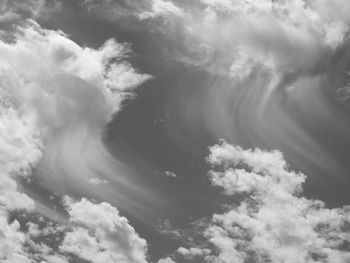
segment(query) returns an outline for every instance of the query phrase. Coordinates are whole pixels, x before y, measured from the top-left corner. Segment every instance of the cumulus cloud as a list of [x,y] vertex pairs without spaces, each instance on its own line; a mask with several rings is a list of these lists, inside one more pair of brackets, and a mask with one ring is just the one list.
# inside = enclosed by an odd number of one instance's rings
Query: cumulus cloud
[[[34,203],[27,195],[18,192],[17,187],[16,177],[21,176],[27,177],[31,169],[31,165],[35,163],[41,158],[40,141],[38,138],[39,134],[35,128],[35,126],[30,118],[25,117],[11,107],[11,103],[6,96],[3,96],[0,104],[0,132],[1,136],[0,141],[0,193],[0,205],[5,208],[11,210],[24,208],[29,209],[34,207]],[[0,83],[6,87],[6,80],[1,78]],[[6,93],[6,90],[1,90],[2,94]]]
[[[222,141],[217,145],[211,147],[208,162],[213,168],[209,174],[212,184],[223,189],[224,194],[235,197],[236,201],[229,205],[224,213],[215,214],[205,228],[205,236],[209,242],[207,256],[204,262],[301,262],[346,262],[350,260],[350,248],[348,242],[350,235],[349,223],[350,219],[350,208],[347,206],[339,208],[329,209],[322,201],[309,199],[301,196],[302,186],[305,180],[305,175],[290,170],[281,152],[256,149],[245,150]],[[185,255],[199,254],[187,249],[181,248],[181,253]]]
[[95,263],[104,262],[146,262],[146,241],[138,236],[132,226],[130,226],[127,219],[119,215],[119,211],[108,203],[94,204],[84,198],[81,201],[69,204],[68,211],[70,217],[70,221],[75,225],[72,231],[66,233],[62,244],[60,250],[74,254],[82,258]]
[[[291,1],[202,1],[206,6],[203,20],[205,31],[201,29],[202,25],[194,26],[192,30],[196,38],[212,46],[217,52],[220,59],[216,58],[210,65],[214,70],[225,71],[225,68],[220,69],[223,65],[227,70],[241,60],[240,46],[244,46],[253,59],[256,55],[263,56],[272,62],[274,73],[283,74],[289,74],[297,72],[303,74],[308,74],[315,71],[318,67],[320,62],[325,60],[334,49],[341,44],[347,31],[348,25],[335,17],[330,18],[322,15],[317,10],[312,8],[311,3],[299,0]],[[252,69],[263,60],[259,60],[255,63],[251,63],[248,68]]]
[[23,262],[23,263],[30,262],[27,258],[25,251],[23,249],[23,244],[25,240],[25,234],[19,230],[20,226],[19,221],[13,221],[12,223],[8,223],[7,218],[7,212],[0,208],[0,234],[1,232],[0,239],[0,261],[8,263],[12,262],[16,263]]
[[138,236],[138,235],[125,217],[119,215],[119,211],[107,202],[97,204],[91,202],[84,198],[79,201],[74,201],[67,197],[66,201],[69,223],[65,224],[58,224],[36,216],[24,226],[15,220],[9,224],[7,220],[6,211],[1,210],[0,225],[0,230],[2,234],[0,237],[0,259],[4,262],[14,263],[25,262],[36,262],[61,263],[74,262],[84,260],[95,263],[132,262],[142,262],[146,263],[147,247],[146,241]]
[[[171,20],[171,23],[162,23],[157,26],[166,42],[171,41],[171,45],[165,48],[166,56],[172,56],[173,59],[199,66],[217,74],[229,75],[234,79],[240,79],[240,75],[235,74],[238,64],[246,64],[244,74],[257,69],[256,65],[263,64],[267,59],[273,67],[274,73],[283,74],[313,74],[321,70],[318,64],[323,63],[327,64],[331,55],[344,41],[349,27],[347,1],[342,0],[322,1],[309,0],[275,1],[264,0],[260,1],[242,1],[220,0],[213,1],[199,0],[188,3],[181,1],[175,1],[153,0],[150,7],[144,7],[147,11],[137,8],[133,9],[141,20],[160,18],[167,21]],[[242,45],[246,50],[248,55],[244,58],[241,51]],[[137,27],[141,28],[148,25],[141,24]],[[245,61],[250,60],[248,65]]]
[[[221,0],[198,0],[189,2],[172,0],[156,0],[152,1],[140,1],[132,4],[130,0],[116,4],[110,1],[103,1],[98,4],[93,1],[85,1],[85,4],[98,11],[89,13],[119,21],[127,19],[127,24],[131,24],[138,30],[160,32],[160,41],[156,45],[168,44],[161,47],[164,56],[191,65],[196,65],[213,73],[221,75],[229,76],[234,80],[240,80],[251,73],[265,67],[266,61],[271,74],[281,75],[280,81],[274,83],[275,87],[282,82],[284,77],[292,75],[294,77],[319,73],[327,67],[335,50],[344,43],[349,27],[349,20],[348,3],[344,0],[321,1],[309,0],[275,1],[265,0],[259,1],[251,0],[243,1]],[[137,19],[141,19],[141,23],[137,23]],[[114,15],[105,15],[112,12]],[[128,11],[122,12],[123,8]],[[146,20],[152,23],[144,22]]]

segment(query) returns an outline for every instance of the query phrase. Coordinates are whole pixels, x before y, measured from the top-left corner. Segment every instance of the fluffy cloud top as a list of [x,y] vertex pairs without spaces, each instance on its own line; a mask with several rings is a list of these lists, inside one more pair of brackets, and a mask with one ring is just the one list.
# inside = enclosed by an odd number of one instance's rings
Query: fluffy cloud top
[[[247,73],[255,69],[259,66],[265,66],[266,60],[276,74],[286,75],[293,74],[313,74],[321,70],[319,67],[320,63],[328,64],[330,55],[344,42],[349,26],[348,2],[344,0],[318,1],[309,0],[275,1],[264,0],[260,1],[251,0],[243,1],[221,0],[199,0],[188,3],[181,1],[157,1],[152,1],[152,10],[140,13],[139,18],[144,19],[152,19],[160,17],[172,23],[164,23],[160,28],[163,36],[167,41],[171,41],[171,48],[166,48],[167,56],[172,56],[173,59],[200,66],[214,73],[228,75],[238,80],[247,76]],[[240,69],[237,64],[245,64],[244,68]],[[242,58],[242,47],[246,55]]]
[[218,144],[210,147],[210,153],[207,160],[213,169],[208,173],[212,185],[221,188],[224,194],[232,197],[231,203],[225,204],[223,213],[214,214],[210,219],[203,219],[195,222],[194,236],[189,232],[184,234],[185,243],[189,248],[181,247],[169,258],[163,259],[159,262],[174,262],[173,257],[178,262],[238,263],[259,262],[310,263],[322,262],[327,263],[337,263],[350,262],[350,249],[349,245],[350,231],[350,207],[346,206],[338,208],[330,209],[320,200],[308,199],[302,196],[302,188],[306,175],[290,170],[281,152],[274,150],[249,149],[245,150],[238,146],[231,145],[222,140]]
[[75,226],[72,231],[67,233],[60,248],[62,251],[72,253],[82,258],[95,263],[112,262],[129,262],[146,263],[146,241],[138,236],[132,226],[129,225],[128,220],[124,217],[120,216],[118,210],[114,207],[107,203],[94,204],[84,198],[79,202],[70,204],[68,210],[70,216],[70,220]]
[[244,150],[240,147],[229,145],[224,140],[218,145],[213,146],[207,161],[216,168],[209,173],[212,184],[223,188],[225,194],[244,198],[237,205],[233,204],[225,213],[213,215],[211,224],[206,230],[206,235],[210,242],[215,248],[219,262],[295,262],[348,262],[350,258],[350,249],[347,244],[350,237],[349,223],[350,219],[350,207],[328,209],[323,202],[304,198],[300,195],[305,176],[290,170],[281,153],[275,150],[271,151],[256,149]]

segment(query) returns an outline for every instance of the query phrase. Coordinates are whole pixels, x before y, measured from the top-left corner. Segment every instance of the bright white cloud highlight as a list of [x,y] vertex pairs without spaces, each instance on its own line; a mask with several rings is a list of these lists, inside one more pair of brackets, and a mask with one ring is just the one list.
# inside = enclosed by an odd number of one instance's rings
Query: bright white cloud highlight
[[151,11],[149,11],[143,12],[139,15],[140,19],[146,19],[158,17],[163,17],[168,18],[174,16],[180,17],[184,15],[184,11],[173,3],[172,1],[156,0],[152,0],[152,4]]
[[216,259],[220,262],[262,262],[266,261],[291,263],[320,262],[346,262],[350,260],[350,253],[348,245],[350,234],[349,224],[350,220],[350,207],[328,209],[322,201],[307,199],[301,196],[302,186],[305,180],[305,175],[290,170],[281,152],[256,149],[244,150],[240,147],[231,145],[222,140],[219,144],[210,148],[211,152],[207,161],[215,168],[209,173],[212,184],[221,187],[226,195],[231,195],[243,200],[235,204],[224,213],[214,215],[205,235],[217,251]]
[[119,211],[108,203],[94,204],[84,198],[80,201],[69,205],[68,212],[70,216],[70,220],[74,225],[73,230],[67,233],[64,238],[62,245],[60,246],[60,250],[72,253],[84,259],[89,260],[94,263],[115,262],[126,263],[130,262],[141,263],[146,263],[146,241],[138,236],[132,226],[130,226],[126,218],[119,215]]

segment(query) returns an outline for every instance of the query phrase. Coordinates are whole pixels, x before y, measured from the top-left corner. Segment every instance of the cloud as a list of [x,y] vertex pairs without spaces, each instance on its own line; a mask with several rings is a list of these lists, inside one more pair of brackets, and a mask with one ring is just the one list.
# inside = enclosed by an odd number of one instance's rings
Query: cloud
[[67,233],[60,248],[61,251],[68,252],[95,263],[104,262],[146,262],[146,251],[147,253],[146,241],[138,236],[132,226],[130,226],[127,219],[119,215],[119,211],[108,203],[94,204],[84,198],[80,201],[69,205],[68,210],[70,220],[74,225],[73,230]]
[[[128,44],[118,43],[112,39],[108,40],[99,48],[82,47],[71,40],[63,32],[44,29],[30,19],[25,26],[19,26],[14,34],[15,42],[0,41],[0,54],[3,58],[0,64],[0,95],[7,113],[2,115],[1,121],[4,126],[4,138],[12,146],[11,153],[19,147],[18,154],[25,150],[30,157],[34,150],[41,146],[36,155],[40,160],[42,149],[43,155],[36,179],[40,177],[40,183],[50,191],[66,194],[88,195],[109,200],[119,199],[121,207],[126,210],[131,209],[131,213],[142,212],[142,208],[136,210],[136,201],[130,198],[130,194],[147,194],[146,190],[139,187],[126,166],[112,156],[106,148],[103,141],[105,127],[112,119],[114,114],[118,112],[125,97],[130,97],[134,88],[152,77],[148,75],[140,73],[125,59],[131,51]],[[89,183],[89,179],[102,176],[111,183],[103,193]],[[33,142],[40,145],[28,150],[20,141],[24,135],[23,143]],[[19,141],[11,142],[6,136],[17,136]],[[112,187],[116,184],[124,190],[117,191]],[[16,133],[12,133],[11,127],[17,125]],[[129,197],[122,192],[129,192]]]
[[104,202],[99,204],[93,203],[84,198],[79,201],[74,201],[67,197],[66,203],[69,219],[69,224],[58,224],[39,217],[28,217],[29,221],[26,226],[22,225],[16,220],[8,224],[6,211],[0,209],[0,259],[4,262],[12,263],[29,262],[64,263],[83,260],[94,263],[125,262],[125,263],[134,262],[146,263],[147,249],[147,244],[145,240],[139,237],[126,218],[119,215],[119,211],[108,203]]
[[[194,33],[194,38],[213,47],[216,52],[215,59],[207,66],[216,72],[228,71],[230,64],[234,64],[241,60],[240,46],[247,49],[252,58],[263,54],[272,61],[274,66],[273,70],[279,74],[289,74],[293,72],[301,72],[301,74],[312,72],[319,66],[320,61],[327,59],[328,54],[343,42],[348,25],[336,17],[331,18],[324,16],[312,7],[313,0],[309,4],[300,0],[271,2],[267,1],[246,1],[242,2],[228,1],[201,1],[206,7],[203,12],[203,19],[192,19],[189,32]],[[252,63],[248,68],[252,69],[256,66]]]
[[223,189],[224,194],[236,197],[232,204],[222,213],[214,214],[205,231],[205,235],[212,247],[215,257],[207,258],[207,262],[263,262],[267,261],[276,262],[346,262],[350,260],[350,249],[348,245],[350,234],[349,224],[350,220],[350,208],[346,206],[339,208],[329,209],[322,201],[309,199],[301,196],[302,186],[305,180],[305,175],[290,170],[281,152],[256,149],[245,150],[238,146],[234,146],[222,141],[217,145],[211,147],[208,162],[213,168],[209,174],[212,184]]
[[0,260],[7,263],[14,262],[12,263],[17,263],[24,262],[22,263],[31,262],[27,258],[24,251],[22,247],[25,239],[25,235],[19,231],[20,226],[18,221],[14,221],[10,224],[8,223],[7,218],[7,213],[1,207],[0,212],[0,234],[1,232],[0,239]]
[[181,240],[183,237],[183,233],[178,229],[174,227],[168,219],[162,221],[161,220],[157,226],[157,232],[168,237],[169,238],[176,240]]
[[[130,50],[128,45],[109,40],[98,49],[80,46],[68,38],[63,32],[44,29],[32,20],[27,20],[12,32],[15,41],[0,40],[0,54],[2,58],[0,65],[0,230],[0,261],[5,262],[32,262],[65,263],[71,261],[76,253],[68,249],[65,242],[76,238],[77,242],[84,239],[89,240],[97,247],[96,261],[107,262],[116,258],[125,262],[146,262],[146,242],[138,236],[125,218],[120,216],[117,209],[106,203],[95,205],[84,199],[80,203],[71,204],[69,212],[71,216],[72,230],[64,235],[66,228],[64,221],[56,222],[51,226],[42,226],[47,219],[36,216],[47,200],[36,200],[21,192],[18,186],[19,177],[32,180],[31,175],[32,167],[40,164],[43,168],[42,179],[59,194],[63,194],[67,189],[67,183],[81,193],[97,187],[89,184],[89,179],[98,178],[97,174],[114,177],[110,181],[119,181],[127,190],[134,186],[126,179],[116,176],[117,162],[105,148],[102,140],[104,128],[121,106],[121,102],[134,88],[150,78],[149,75],[139,73],[125,59]],[[99,217],[99,213],[104,213],[105,220],[93,221]],[[52,219],[58,211],[51,207]],[[62,252],[56,250],[61,241]],[[92,228],[97,231],[91,237]],[[29,222],[26,226],[23,222]]]
[[195,65],[216,75],[231,77],[232,81],[238,81],[254,72],[265,71],[267,62],[270,75],[279,75],[279,81],[272,83],[275,89],[287,77],[296,79],[300,76],[319,74],[332,62],[331,58],[335,51],[344,43],[349,27],[347,1],[343,0],[321,1],[308,0],[276,1],[263,0],[259,1],[250,0],[246,1],[217,0],[213,1],[199,0],[189,2],[172,0],[139,1],[135,4],[127,0],[117,4],[107,0],[100,3],[93,1],[85,1],[84,5],[91,7],[87,13],[92,16],[106,17],[113,22],[118,21],[118,25],[133,30],[152,32],[156,36],[155,47],[169,61],[178,61],[190,65]]
[[140,19],[148,19],[158,17],[165,17],[165,18],[174,16],[181,17],[185,14],[183,10],[177,6],[171,1],[157,0],[152,0],[152,10],[150,11],[143,12],[139,14]]
[[165,176],[172,178],[181,178],[175,173],[170,171],[166,171],[164,172]]
[[[197,134],[204,131],[213,139],[224,138],[230,141],[250,145],[270,145],[281,148],[286,154],[296,156],[298,164],[310,167],[321,167],[326,172],[319,176],[333,173],[345,175],[345,165],[339,165],[339,159],[323,149],[324,140],[315,137],[314,131],[325,129],[327,123],[333,122],[338,131],[347,125],[342,111],[335,105],[337,101],[323,100],[325,91],[332,93],[343,84],[348,69],[338,65],[346,65],[348,50],[348,41],[349,21],[344,17],[349,17],[348,0],[315,1],[311,0],[273,1],[204,1],[191,1],[190,6],[182,1],[172,1],[185,11],[186,15],[179,19],[173,18],[177,23],[163,25],[159,33],[163,38],[161,44],[168,61],[179,61],[185,64],[191,73],[172,89],[176,94],[168,105],[166,120],[168,131],[175,136],[179,143],[187,144],[197,138]],[[347,88],[339,90],[338,97],[347,98]],[[311,149],[315,154],[311,156],[306,153]],[[195,66],[200,72],[192,71]]]
[[[34,207],[34,203],[27,195],[18,192],[16,178],[19,176],[24,177],[28,177],[32,165],[38,162],[38,161],[42,156],[40,148],[40,141],[38,138],[38,133],[35,126],[29,118],[23,118],[21,113],[17,112],[12,108],[9,100],[4,96],[1,101],[0,106],[1,113],[0,114],[0,161],[0,188],[1,192],[0,199],[0,205],[10,210],[25,208],[23,209],[30,209]],[[7,89],[6,82],[3,77],[0,81]],[[7,91],[2,90],[2,94]]]
[[27,19],[32,19],[45,20],[53,13],[60,10],[62,3],[58,0],[51,1],[43,0],[35,0],[15,1],[5,0],[0,3],[0,34],[3,39],[13,40],[13,34],[16,30],[18,25],[25,25]]
[[177,263],[174,261],[169,257],[161,259],[157,262],[160,263]]
[[212,185],[221,189],[224,195],[230,197],[222,207],[223,212],[216,213],[210,218],[204,218],[192,223],[193,229],[188,229],[183,236],[183,245],[171,257],[180,262],[236,263],[243,262],[263,262],[310,263],[314,262],[337,263],[348,262],[350,258],[350,247],[348,241],[350,237],[350,206],[329,209],[321,200],[308,199],[302,196],[302,187],[306,179],[306,175],[294,171],[290,169],[281,152],[276,150],[246,149],[229,144],[222,139],[218,144],[210,147],[210,153],[207,158],[207,162],[212,168],[208,174]]
[[107,184],[108,182],[107,180],[103,179],[95,178],[91,178],[90,180],[89,178],[89,183],[96,185]]
[[[253,0],[243,1],[219,0],[212,1],[198,0],[189,2],[172,0],[139,1],[133,4],[129,1],[123,1],[117,4],[107,0],[97,4],[93,1],[84,1],[86,5],[97,11],[88,14],[106,17],[113,21],[127,20],[127,24],[132,24],[133,29],[157,32],[157,47],[164,51],[163,56],[186,64],[195,65],[218,75],[230,76],[234,82],[242,78],[236,71],[244,68],[243,76],[260,69],[259,65],[267,61],[273,74],[281,75],[281,82],[285,75],[301,76],[318,74],[325,69],[320,64],[326,65],[330,63],[332,55],[344,42],[349,26],[348,2],[344,0],[320,1],[311,0],[273,1],[266,0],[258,1]],[[145,18],[152,23],[144,23]],[[245,53],[242,57],[242,46]],[[137,23],[137,19],[141,19],[141,23]],[[128,11],[122,12],[123,8]]]
[[211,251],[210,249],[204,249],[193,247],[189,249],[182,247],[181,247],[177,249],[177,253],[181,255],[185,260],[193,260],[197,257],[204,257],[212,252]]
[[[241,1],[219,0],[215,1],[199,0],[193,2],[154,0],[149,6],[140,4],[130,9],[134,10],[129,17],[137,17],[142,20],[160,18],[157,22],[153,22],[152,30],[160,33],[161,38],[160,45],[168,43],[162,55],[187,64],[196,65],[215,74],[231,76],[234,81],[241,78],[235,74],[230,74],[230,68],[236,69],[236,64],[242,63],[242,45],[250,56],[251,62],[245,67],[247,72],[257,69],[256,64],[262,63],[267,59],[277,74],[313,74],[320,71],[319,63],[329,63],[331,54],[343,43],[349,27],[347,1],[343,0],[321,1],[308,0],[274,1],[265,0],[261,1]],[[135,26],[142,30],[150,30],[148,23],[142,23]],[[105,10],[119,10],[111,4],[106,3]],[[123,15],[114,15],[113,20]],[[256,56],[260,57],[257,61],[253,60]],[[171,23],[163,23],[163,21],[171,21]]]

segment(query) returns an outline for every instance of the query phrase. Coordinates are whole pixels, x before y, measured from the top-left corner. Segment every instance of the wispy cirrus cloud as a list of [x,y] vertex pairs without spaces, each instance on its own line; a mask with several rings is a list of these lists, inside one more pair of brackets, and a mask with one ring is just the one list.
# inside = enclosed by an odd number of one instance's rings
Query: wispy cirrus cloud
[[[27,20],[24,25],[20,25],[12,34],[15,41],[0,40],[0,53],[2,57],[0,64],[0,110],[1,155],[0,204],[0,228],[1,234],[0,257],[3,262],[32,262],[36,260],[50,262],[70,262],[74,256],[84,258],[84,254],[78,254],[68,249],[66,245],[69,240],[81,241],[85,237],[96,245],[96,252],[111,250],[98,256],[93,262],[107,262],[102,259],[145,262],[146,252],[146,242],[138,236],[125,218],[120,216],[112,205],[105,203],[98,205],[84,199],[79,202],[70,201],[66,225],[62,220],[54,221],[57,212],[64,217],[64,212],[51,209],[49,219],[40,219],[41,207],[51,201],[33,199],[19,189],[18,185],[19,177],[32,178],[31,168],[40,164],[43,168],[41,175],[48,185],[53,186],[59,195],[63,195],[67,189],[69,194],[87,191],[98,192],[93,184],[88,181],[101,174],[105,177],[112,176],[126,187],[132,187],[128,179],[114,176],[118,169],[117,161],[111,156],[102,141],[104,128],[120,107],[125,95],[131,93],[134,88],[150,78],[149,75],[139,73],[124,59],[130,48],[111,39],[98,49],[81,47],[69,39],[63,32],[44,29],[32,20]],[[113,229],[104,229],[103,222],[80,221],[100,217],[102,212],[109,213],[110,221],[106,215],[106,222],[113,223],[119,232],[124,231],[131,238],[113,240]],[[95,229],[96,236],[84,236],[89,227],[95,228],[97,224],[101,226],[100,230]],[[73,224],[81,224],[76,229],[64,234],[69,227],[69,221]],[[48,227],[43,227],[42,222],[53,220]],[[69,181],[72,188],[69,191],[64,185]],[[22,213],[26,219],[16,218]],[[85,209],[89,210],[88,214],[81,215]],[[42,241],[46,239],[51,240],[48,244]],[[113,250],[120,245],[119,252]],[[61,250],[57,248],[62,241]],[[106,241],[100,241],[104,236]]]

